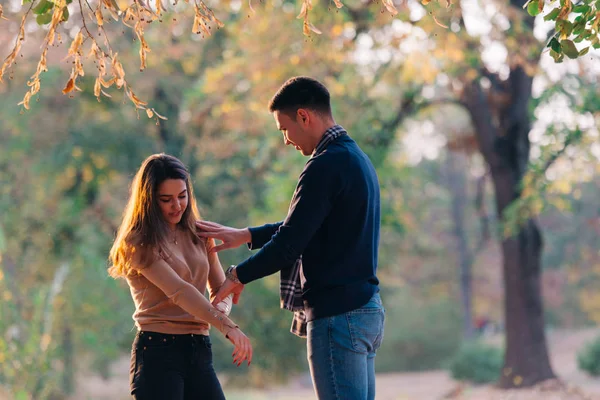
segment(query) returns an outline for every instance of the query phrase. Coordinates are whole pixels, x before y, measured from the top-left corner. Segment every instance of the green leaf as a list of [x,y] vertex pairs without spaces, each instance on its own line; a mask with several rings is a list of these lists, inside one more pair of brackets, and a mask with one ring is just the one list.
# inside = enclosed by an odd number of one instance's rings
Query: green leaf
[[562,33],[566,37],[570,36],[573,28],[573,24],[570,21],[561,19],[562,20],[557,20],[555,25],[557,31]]
[[564,57],[564,55],[553,50],[551,50],[550,53],[551,57],[553,58],[556,63],[560,63],[563,61]]
[[32,0],[22,0],[22,5],[29,3],[31,3]]
[[556,38],[552,38],[548,45],[553,51],[557,53],[561,53],[561,47],[559,42]]
[[584,48],[580,51],[579,50],[578,56],[582,56],[587,54],[589,51],[590,47],[589,46]]
[[560,9],[559,8],[555,8],[549,13],[545,16],[544,17],[544,21],[556,20],[556,19],[560,13]]
[[36,18],[36,22],[39,24],[37,25],[44,25],[50,23],[52,19],[52,13],[48,13],[40,15],[39,14]]
[[572,40],[562,40],[560,44],[561,46],[562,52],[568,57],[572,59],[578,58],[579,52]]
[[579,6],[575,6],[572,11],[573,13],[586,14],[590,11],[591,11],[591,7],[587,5],[577,5]]
[[45,14],[46,13],[54,7],[54,4],[51,2],[46,0],[42,0],[37,6],[32,9],[32,12],[37,15]]
[[541,10],[539,8],[539,4],[537,0],[533,0],[528,4],[527,9],[528,13],[532,16],[536,16],[540,14]]
[[572,34],[577,35],[581,34],[585,29],[585,28],[587,21],[584,19],[580,21],[577,21],[573,27]]
[[64,7],[63,10],[63,21],[68,21],[69,17],[70,16],[69,11],[67,7]]

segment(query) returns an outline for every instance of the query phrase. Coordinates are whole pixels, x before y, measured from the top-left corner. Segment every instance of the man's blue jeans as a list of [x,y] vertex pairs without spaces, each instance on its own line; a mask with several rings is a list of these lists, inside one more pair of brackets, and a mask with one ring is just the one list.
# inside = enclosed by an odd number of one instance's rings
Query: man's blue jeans
[[307,332],[308,359],[312,378],[316,393],[319,400],[373,400],[375,396],[375,379],[374,358],[383,338],[385,313],[379,294],[377,292],[365,306],[349,312],[331,317],[321,318],[308,323]]

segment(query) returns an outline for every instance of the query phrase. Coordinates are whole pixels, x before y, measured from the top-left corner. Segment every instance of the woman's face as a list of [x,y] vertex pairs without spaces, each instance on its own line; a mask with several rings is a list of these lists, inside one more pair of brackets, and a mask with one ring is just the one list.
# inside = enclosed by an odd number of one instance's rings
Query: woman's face
[[180,221],[182,216],[188,205],[188,195],[185,181],[181,179],[167,179],[158,186],[158,202],[164,219],[173,229]]

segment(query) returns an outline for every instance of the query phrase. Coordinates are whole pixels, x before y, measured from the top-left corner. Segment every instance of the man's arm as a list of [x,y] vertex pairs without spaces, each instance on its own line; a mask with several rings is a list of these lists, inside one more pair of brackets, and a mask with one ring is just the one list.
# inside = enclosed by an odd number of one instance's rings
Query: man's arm
[[273,236],[279,228],[283,223],[283,221],[272,224],[266,224],[262,226],[256,227],[252,227],[248,228],[251,234],[251,240],[248,244],[249,249],[253,250],[262,248],[266,243],[270,241]]
[[236,269],[238,279],[244,284],[274,273],[294,263],[300,256],[330,211],[334,200],[340,189],[340,182],[337,178],[336,164],[331,162],[327,163],[326,158],[315,158],[309,162],[301,175],[293,197],[288,215],[275,234],[258,252],[238,265]]

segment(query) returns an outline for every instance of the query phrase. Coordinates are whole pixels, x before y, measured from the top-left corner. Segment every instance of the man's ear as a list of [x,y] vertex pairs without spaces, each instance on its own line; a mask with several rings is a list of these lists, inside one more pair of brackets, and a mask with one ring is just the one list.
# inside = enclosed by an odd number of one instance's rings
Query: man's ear
[[310,116],[309,112],[305,109],[299,108],[301,109],[298,109],[296,117],[297,117],[297,122],[305,126],[310,122]]

